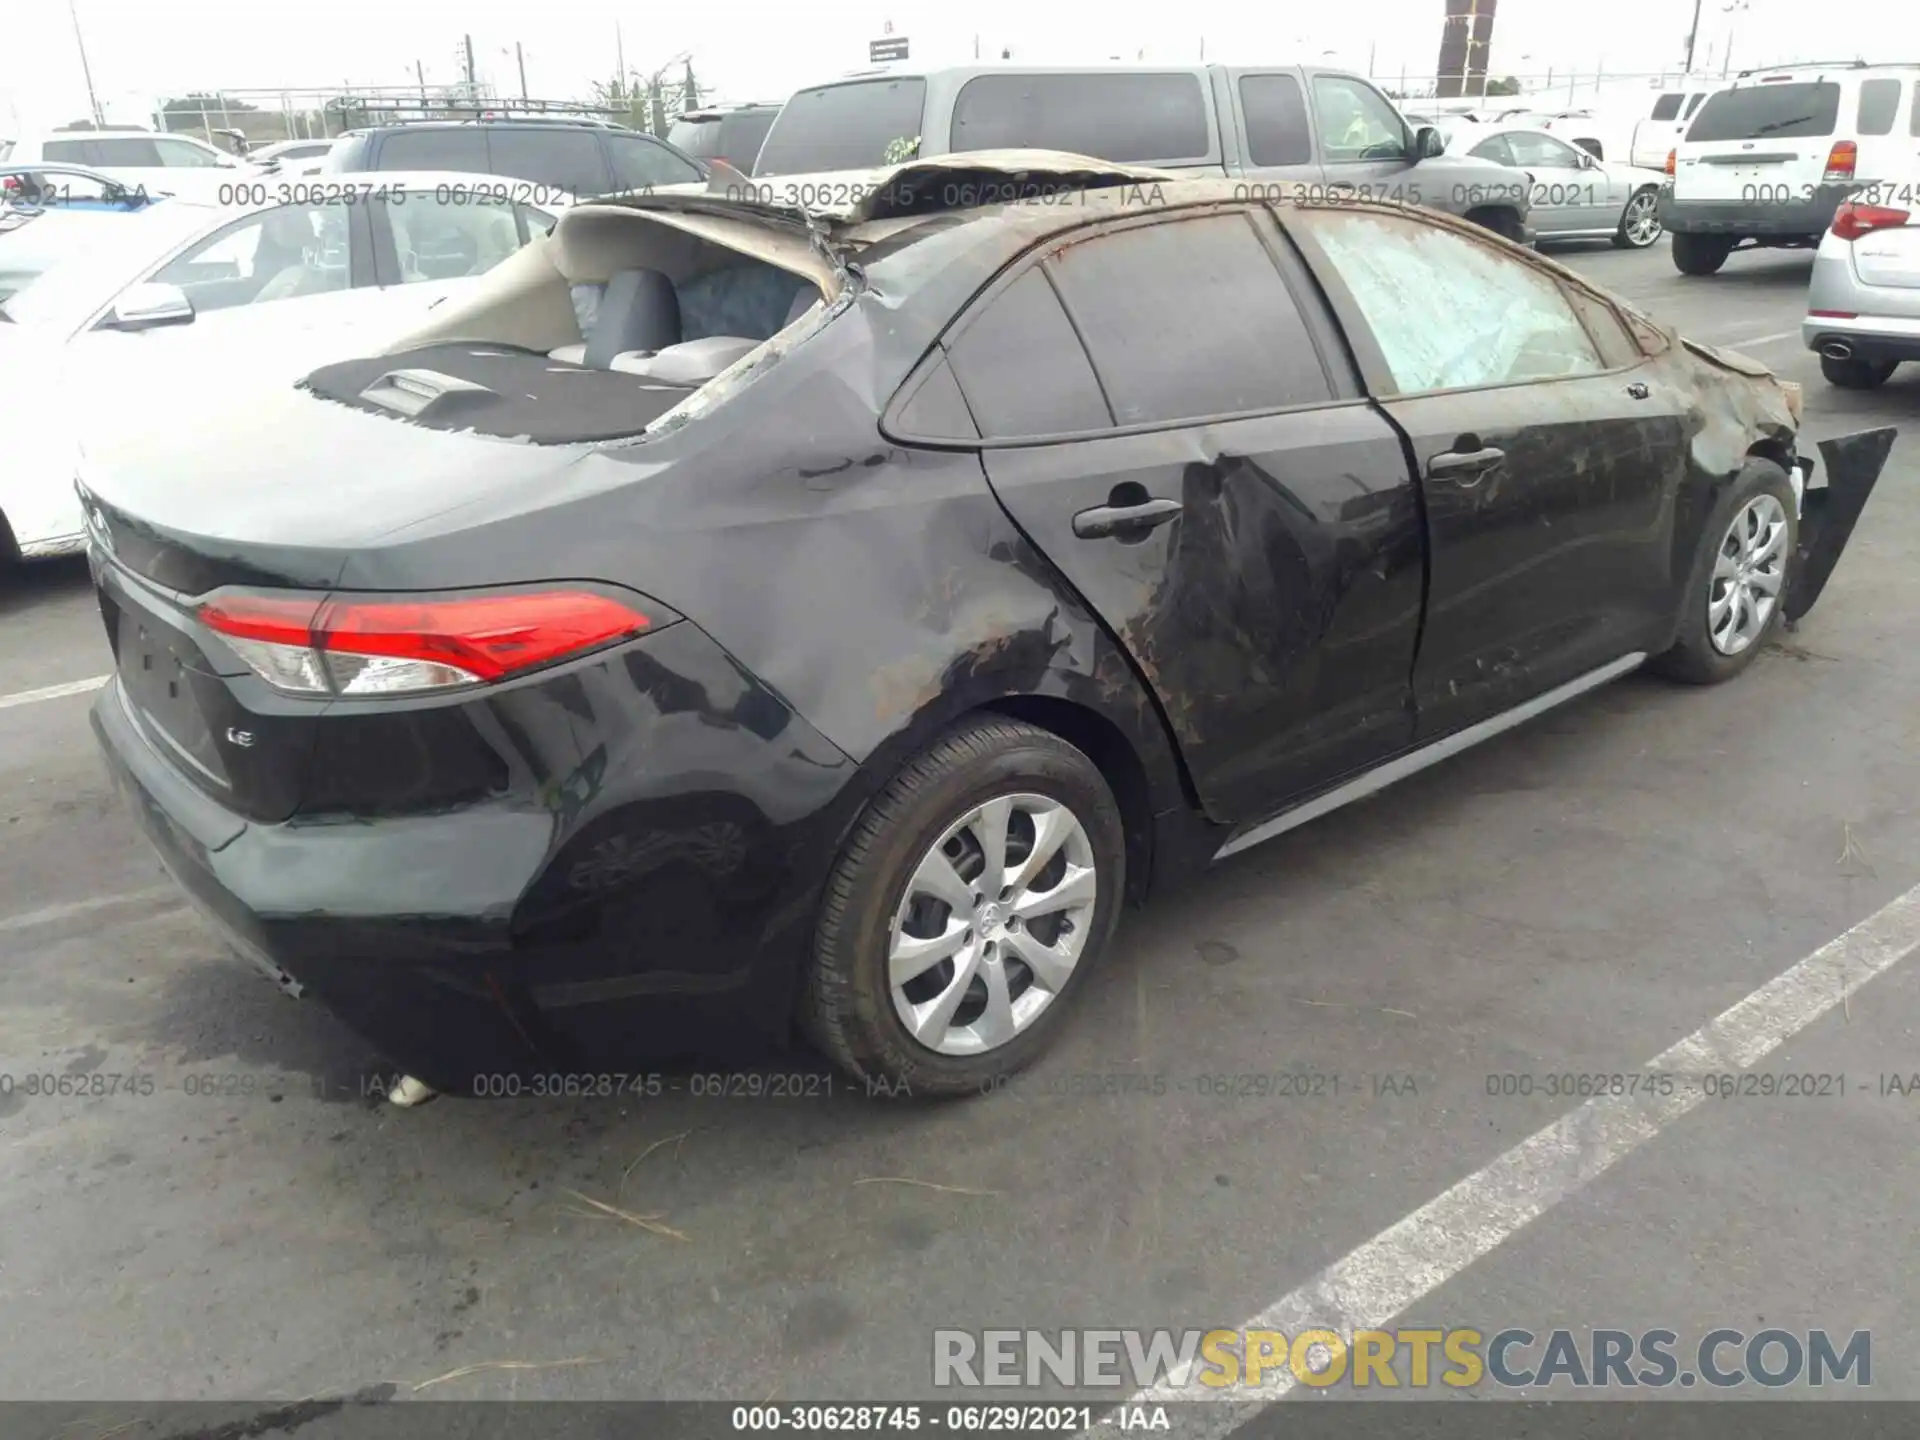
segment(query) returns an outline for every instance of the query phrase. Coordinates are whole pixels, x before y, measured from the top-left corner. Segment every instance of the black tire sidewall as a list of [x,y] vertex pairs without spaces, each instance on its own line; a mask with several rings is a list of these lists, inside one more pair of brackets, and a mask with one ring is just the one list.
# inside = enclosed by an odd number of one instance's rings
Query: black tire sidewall
[[[841,925],[820,939],[837,952],[832,958],[852,982],[842,1025],[851,1027],[861,1070],[933,1096],[990,1092],[997,1080],[1030,1065],[1045,1049],[1097,963],[1117,923],[1125,885],[1126,847],[1120,812],[1099,770],[1079,750],[1044,732],[1030,731],[984,756],[952,765],[879,826],[867,845],[841,862],[855,867]],[[954,1057],[931,1051],[914,1039],[894,1009],[887,960],[892,921],[916,865],[947,828],[976,806],[999,794],[1036,793],[1067,805],[1084,826],[1094,853],[1099,885],[1092,928],[1066,987],[1028,1028],[1002,1047],[978,1056]]]
[[1799,521],[1793,488],[1785,471],[1771,461],[1752,460],[1722,493],[1707,519],[1682,599],[1672,669],[1688,679],[1710,684],[1734,677],[1752,663],[1779,627],[1789,593],[1784,583],[1767,629],[1740,653],[1729,657],[1715,648],[1707,631],[1710,584],[1715,559],[1736,513],[1760,492],[1771,493],[1782,505],[1789,524],[1784,554],[1788,573],[1798,542]]

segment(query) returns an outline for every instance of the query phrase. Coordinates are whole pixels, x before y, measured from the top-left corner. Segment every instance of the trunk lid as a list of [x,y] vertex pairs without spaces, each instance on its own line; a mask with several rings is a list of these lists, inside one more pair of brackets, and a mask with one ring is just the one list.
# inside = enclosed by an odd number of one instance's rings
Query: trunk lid
[[1920,225],[1910,218],[1905,226],[1872,231],[1852,242],[1851,251],[1855,272],[1861,283],[1869,286],[1920,290]]

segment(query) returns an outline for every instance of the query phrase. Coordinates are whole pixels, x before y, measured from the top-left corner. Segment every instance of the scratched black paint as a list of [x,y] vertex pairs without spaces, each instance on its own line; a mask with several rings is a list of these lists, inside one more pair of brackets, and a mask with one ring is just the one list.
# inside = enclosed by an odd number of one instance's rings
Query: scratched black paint
[[[984,214],[877,247],[849,308],[704,419],[635,444],[535,446],[419,428],[290,391],[249,415],[273,440],[270,474],[228,433],[144,441],[134,457],[91,459],[85,486],[100,515],[92,559],[110,629],[131,611],[193,676],[202,720],[256,736],[222,781],[184,765],[121,683],[102,691],[92,720],[112,769],[169,868],[244,950],[280,966],[423,1080],[462,1093],[475,1073],[558,1067],[609,1069],[787,1028],[827,874],[862,809],[899,766],[962,715],[993,708],[1060,730],[1097,760],[1122,803],[1136,895],[1201,868],[1232,828],[1622,652],[1663,649],[1679,614],[1675,573],[1715,492],[1760,446],[1791,460],[1792,429],[1776,386],[1670,344],[1605,378],[1471,395],[1371,400],[1359,389],[1328,408],[983,448],[934,346],[998,273],[1067,228],[1138,210],[1093,202]],[[633,642],[499,687],[407,702],[309,702],[267,692],[191,615],[193,597],[225,583],[401,593],[556,581],[614,584],[639,597],[656,623]],[[1175,522],[1139,535],[1078,539],[1071,517],[1136,492],[1181,502]],[[1425,463],[1468,432],[1507,451],[1505,469],[1472,494],[1429,481]],[[1368,350],[1330,282],[1331,310],[1310,320],[1368,370]],[[907,413],[937,431],[923,442],[879,423],[910,374],[929,376]],[[1217,211],[1226,194],[1199,185],[1193,197]],[[1846,454],[1877,475],[1885,453]]]

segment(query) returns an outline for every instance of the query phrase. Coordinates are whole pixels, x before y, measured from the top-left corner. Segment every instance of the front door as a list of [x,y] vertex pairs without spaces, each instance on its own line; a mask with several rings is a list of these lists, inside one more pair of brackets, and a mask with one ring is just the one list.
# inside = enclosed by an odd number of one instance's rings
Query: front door
[[1528,258],[1406,215],[1330,210],[1297,216],[1294,223],[1330,291],[1381,406],[1407,437],[1418,469],[1427,519],[1430,568],[1426,620],[1413,682],[1422,740],[1473,724],[1653,644],[1670,624],[1686,555],[1676,555],[1673,538],[1683,487],[1690,400],[1659,380],[1610,310],[1593,298],[1568,291]]
[[1206,216],[1121,225],[1075,241],[985,300],[950,340],[950,366],[988,442],[982,459],[997,497],[1028,537],[1075,586],[1127,650],[1157,697],[1208,813],[1224,822],[1261,818],[1293,799],[1404,747],[1413,735],[1409,682],[1419,621],[1422,563],[1417,499],[1396,434],[1341,372],[1325,317],[1301,303],[1283,275],[1299,268],[1270,216],[1229,208]]

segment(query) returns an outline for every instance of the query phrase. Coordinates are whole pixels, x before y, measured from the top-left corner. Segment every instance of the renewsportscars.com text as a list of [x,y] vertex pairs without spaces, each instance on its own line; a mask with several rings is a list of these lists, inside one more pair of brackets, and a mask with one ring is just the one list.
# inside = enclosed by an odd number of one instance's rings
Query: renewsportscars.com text
[[1689,1342],[1672,1330],[1593,1329],[1583,1337],[1567,1328],[1538,1333],[1518,1327],[1489,1332],[1465,1327],[1358,1331],[1343,1335],[1327,1329],[1305,1329],[1290,1336],[1277,1330],[998,1330],[934,1332],[934,1385],[960,1389],[1057,1385],[1142,1391],[1167,1383],[1210,1390],[1348,1386],[1359,1388],[1499,1387],[1513,1389],[1811,1387],[1871,1385],[1871,1333],[1853,1330],[1842,1340],[1827,1331],[1714,1329]]

